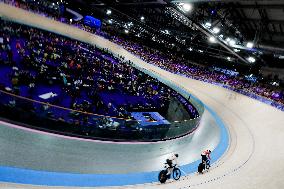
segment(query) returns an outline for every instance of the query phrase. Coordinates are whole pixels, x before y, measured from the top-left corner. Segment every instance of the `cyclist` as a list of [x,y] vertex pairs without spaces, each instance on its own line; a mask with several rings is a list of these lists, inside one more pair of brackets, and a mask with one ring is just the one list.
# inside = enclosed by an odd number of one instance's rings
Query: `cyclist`
[[166,158],[166,162],[168,165],[169,166],[167,175],[171,174],[171,173],[173,170],[173,164],[174,162],[176,166],[178,163],[177,162],[178,154],[175,154],[171,155],[167,160]]
[[211,160],[210,153],[211,155],[211,150],[207,150],[209,149],[205,150],[201,153],[202,161],[203,164],[204,162],[206,166],[207,162],[208,159]]

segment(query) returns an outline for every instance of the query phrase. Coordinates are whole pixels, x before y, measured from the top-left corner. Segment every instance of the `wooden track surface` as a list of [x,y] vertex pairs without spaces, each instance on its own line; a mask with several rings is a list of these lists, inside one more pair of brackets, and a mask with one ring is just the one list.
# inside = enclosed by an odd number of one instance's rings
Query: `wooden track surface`
[[[128,59],[132,60],[139,66],[150,71],[154,71],[164,78],[169,79],[173,82],[177,83],[185,88],[196,96],[215,111],[222,119],[228,128],[230,135],[230,145],[228,150],[224,156],[214,165],[210,171],[202,175],[193,174],[183,178],[177,182],[169,182],[165,184],[154,183],[143,185],[115,187],[110,188],[171,188],[199,188],[222,189],[268,189],[279,189],[284,187],[284,152],[283,148],[284,140],[284,112],[265,104],[237,93],[234,99],[230,98],[231,91],[217,86],[183,77],[167,72],[147,63],[128,53],[118,46],[106,41],[99,37],[95,37],[82,31],[77,30],[54,21],[52,23],[47,19],[35,16],[31,17],[28,13],[23,13],[20,11],[14,12],[10,10],[10,15],[16,19],[20,15],[20,20],[30,22],[32,17],[31,25],[38,24],[42,26],[58,32],[65,32],[66,35],[72,35],[76,38],[83,38],[88,42],[102,46],[108,46],[110,50],[123,55]],[[50,188],[48,187],[41,187],[1,183],[0,188]],[[9,14],[8,8],[1,5],[0,10],[0,14]],[[27,15],[24,18],[23,14]]]

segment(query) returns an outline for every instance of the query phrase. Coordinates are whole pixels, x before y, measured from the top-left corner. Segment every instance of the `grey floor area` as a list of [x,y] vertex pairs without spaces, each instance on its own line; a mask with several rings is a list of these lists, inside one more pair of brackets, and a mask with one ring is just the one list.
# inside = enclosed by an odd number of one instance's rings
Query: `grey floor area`
[[81,173],[118,173],[145,172],[159,170],[161,169],[166,158],[172,153],[180,153],[179,163],[182,165],[192,162],[200,158],[200,151],[207,147],[214,148],[219,142],[220,131],[209,111],[205,111],[204,115],[201,121],[199,128],[192,134],[182,138],[173,140],[148,144],[141,144],[137,143],[131,144],[109,143],[99,142],[83,141],[68,139],[56,136],[52,136],[9,127],[4,123],[0,124],[0,165],[36,170],[58,172]]

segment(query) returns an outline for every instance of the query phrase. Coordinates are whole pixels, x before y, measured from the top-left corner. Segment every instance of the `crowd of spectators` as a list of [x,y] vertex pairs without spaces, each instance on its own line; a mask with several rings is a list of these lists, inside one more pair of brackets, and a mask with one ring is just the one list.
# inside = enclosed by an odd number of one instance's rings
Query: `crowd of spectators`
[[[97,31],[96,33],[105,37],[118,44],[122,46],[129,51],[137,55],[147,62],[158,66],[171,72],[184,75],[188,77],[213,83],[223,86],[242,93],[265,101],[281,109],[284,109],[284,95],[283,89],[273,86],[269,83],[261,82],[260,80],[256,81],[252,81],[247,79],[244,75],[231,75],[227,74],[205,67],[194,64],[189,63],[189,61],[184,59],[180,57],[175,56],[174,52],[170,53],[164,53],[155,49],[148,47],[144,44],[138,43],[129,39],[126,39],[117,33],[115,36],[113,32],[109,35],[108,31]],[[85,30],[92,32],[96,32],[95,31],[79,22],[77,23],[73,23]]]
[[[132,67],[130,62],[124,61],[123,57],[116,58],[109,52],[78,41],[73,40],[47,32],[6,21],[0,21],[0,38],[1,36],[0,61],[0,74],[1,72],[0,88],[7,91],[20,96],[78,111],[118,117],[126,119],[132,119],[131,112],[140,111],[155,111],[165,115],[167,111],[170,101],[179,95],[171,89],[157,80]],[[56,117],[62,120],[69,116],[79,116],[81,115],[77,111],[70,112],[71,115],[64,115],[66,114],[64,109],[51,110],[47,103],[40,110],[42,114],[44,112],[50,117]],[[197,112],[193,106],[188,104],[184,106],[191,106],[188,111],[192,118],[198,116]],[[10,100],[8,105],[17,106],[16,100]],[[35,107],[26,106],[26,109],[34,110]],[[43,94],[48,94],[48,97],[41,97]],[[82,115],[81,117],[82,121],[87,121]],[[8,100],[2,97],[1,101]]]
[[252,93],[261,96],[279,103],[279,106],[284,105],[284,92],[281,88],[273,86],[269,83],[265,83],[257,81],[252,81],[248,79],[243,75],[232,75],[220,72],[208,67],[201,66],[194,64],[190,64],[186,61],[179,58],[174,59],[174,56],[170,56],[151,48],[126,40],[125,40],[120,37],[116,36],[112,38],[113,42],[114,42],[122,46],[129,51],[139,56],[139,57],[147,62],[174,73],[180,74],[189,77],[200,80],[223,85],[225,87],[247,94]]

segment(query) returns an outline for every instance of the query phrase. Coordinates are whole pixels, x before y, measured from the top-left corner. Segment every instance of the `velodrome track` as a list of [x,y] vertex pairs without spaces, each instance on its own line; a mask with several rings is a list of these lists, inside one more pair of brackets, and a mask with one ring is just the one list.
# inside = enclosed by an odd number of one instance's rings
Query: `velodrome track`
[[[230,91],[221,87],[206,83],[194,80],[170,73],[140,60],[136,57],[128,53],[119,47],[98,37],[91,36],[85,32],[73,29],[68,29],[62,24],[43,18],[37,16],[33,16],[29,13],[21,11],[13,11],[1,4],[0,11],[1,15],[5,14],[15,18],[22,22],[34,22],[30,25],[38,24],[56,32],[64,32],[68,33],[76,38],[83,37],[86,41],[103,46],[107,46],[113,51],[119,54],[123,54],[127,59],[135,60],[135,65],[160,75],[159,76],[183,87],[191,93],[198,97],[201,101],[215,111],[221,118],[227,127],[230,138],[230,144],[227,151],[218,162],[215,163],[210,171],[202,175],[191,174],[176,182],[169,182],[165,184],[153,183],[132,186],[110,187],[110,188],[184,188],[239,189],[250,189],[254,188],[261,189],[271,188],[276,189],[284,187],[284,152],[283,148],[284,140],[284,112],[265,104],[245,96]],[[5,183],[1,183],[0,188],[65,188],[63,187],[51,187],[24,185]]]

